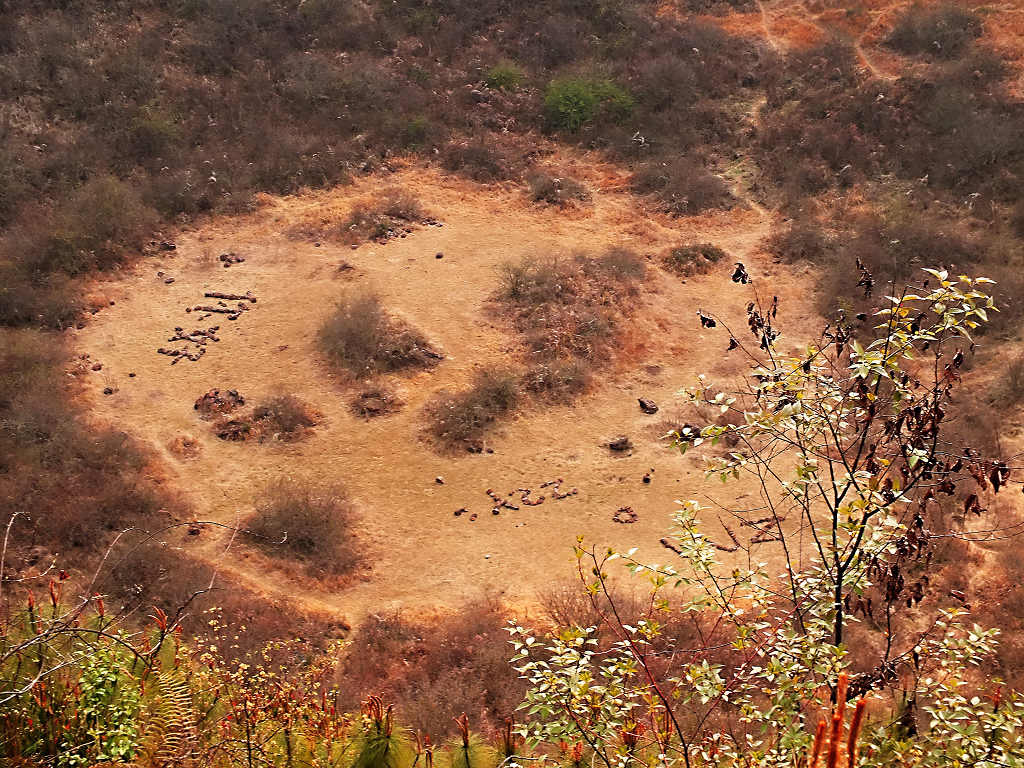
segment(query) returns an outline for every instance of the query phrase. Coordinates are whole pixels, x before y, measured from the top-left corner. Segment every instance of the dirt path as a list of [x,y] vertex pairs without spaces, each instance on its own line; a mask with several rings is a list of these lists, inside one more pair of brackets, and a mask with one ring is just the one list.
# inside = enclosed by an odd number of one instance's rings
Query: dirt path
[[[575,535],[613,546],[639,545],[656,558],[676,500],[706,492],[696,459],[681,457],[658,440],[664,418],[675,415],[675,392],[701,373],[727,379],[740,373],[724,354],[725,337],[699,328],[694,315],[700,306],[721,312],[741,327],[747,290],[729,282],[730,263],[685,284],[653,267],[644,296],[623,333],[619,366],[603,373],[593,391],[572,407],[526,408],[491,438],[492,454],[444,456],[422,440],[423,406],[440,390],[460,387],[483,365],[506,365],[520,360],[520,341],[485,309],[502,262],[533,255],[624,246],[653,258],[680,242],[709,241],[721,246],[779,294],[786,327],[799,328],[810,319],[803,310],[810,281],[763,258],[756,249],[768,230],[768,212],[748,209],[689,219],[663,220],[645,215],[636,199],[615,190],[617,174],[584,158],[565,169],[597,189],[592,207],[567,212],[530,205],[520,189],[486,188],[415,168],[385,180],[414,192],[445,226],[421,228],[404,239],[352,249],[333,242],[295,239],[294,232],[341,220],[355,200],[378,188],[385,179],[367,179],[350,188],[289,198],[268,198],[254,215],[218,220],[176,238],[177,249],[142,262],[131,276],[102,288],[117,302],[78,334],[77,347],[105,366],[85,388],[95,418],[118,424],[152,447],[174,486],[189,499],[198,517],[230,524],[249,515],[263,486],[282,475],[343,484],[361,514],[358,534],[369,566],[355,582],[337,590],[297,583],[239,540],[224,554],[225,538],[212,528],[183,546],[264,594],[349,621],[388,607],[426,608],[455,605],[489,588],[515,604],[532,604],[538,590],[569,575]],[[422,330],[446,355],[434,371],[387,380],[406,403],[401,413],[365,422],[348,412],[355,387],[330,375],[316,358],[315,331],[340,293],[354,285],[372,287],[390,310]],[[194,399],[212,387],[237,388],[252,402],[279,391],[296,395],[323,412],[326,419],[310,439],[299,443],[232,443],[218,440],[191,407]],[[176,326],[212,325],[182,311],[209,290],[255,294],[259,302],[233,322],[220,319],[220,339],[201,360],[172,365],[156,352]],[[532,487],[559,477],[579,495],[494,517],[484,491]],[[627,456],[614,455],[602,444],[620,432],[630,436],[637,448]],[[168,447],[180,435],[199,443],[199,456],[185,460]],[[635,525],[616,525],[611,515],[627,504],[641,516]],[[637,397],[651,397],[663,407],[656,417],[640,413]],[[229,251],[245,256],[245,262],[224,270],[215,257]],[[480,514],[475,523],[452,513],[462,506]],[[653,483],[640,481],[653,468]]]

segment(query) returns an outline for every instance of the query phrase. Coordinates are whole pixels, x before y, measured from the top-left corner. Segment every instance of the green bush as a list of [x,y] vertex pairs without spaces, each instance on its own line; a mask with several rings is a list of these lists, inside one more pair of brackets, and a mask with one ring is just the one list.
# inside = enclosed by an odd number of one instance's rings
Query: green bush
[[525,77],[525,73],[521,68],[514,64],[509,62],[501,62],[487,71],[485,78],[485,84],[490,88],[504,90],[515,90],[521,85]]
[[609,80],[571,77],[552,81],[547,88],[544,103],[545,122],[549,129],[570,132],[577,132],[586,125],[602,117],[617,122],[625,119],[633,112],[634,99],[624,88]]

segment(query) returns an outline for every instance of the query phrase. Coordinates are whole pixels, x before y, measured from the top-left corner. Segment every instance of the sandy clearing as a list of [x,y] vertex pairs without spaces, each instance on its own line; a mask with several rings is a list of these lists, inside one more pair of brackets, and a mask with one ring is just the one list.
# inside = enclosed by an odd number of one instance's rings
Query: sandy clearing
[[[254,497],[272,478],[287,475],[343,484],[361,514],[359,534],[372,567],[341,589],[315,589],[295,582],[238,543],[223,557],[224,538],[212,528],[188,545],[194,553],[225,569],[264,594],[351,621],[392,606],[424,611],[456,605],[486,589],[503,595],[512,605],[529,606],[541,588],[570,576],[575,536],[616,547],[639,546],[658,559],[675,500],[717,491],[704,480],[697,458],[682,458],[655,438],[655,426],[672,407],[675,392],[703,372],[714,378],[735,377],[737,361],[725,357],[726,332],[700,330],[694,314],[698,307],[720,311],[740,328],[749,289],[729,282],[730,264],[684,284],[654,268],[639,305],[624,329],[620,359],[589,395],[572,406],[525,410],[488,440],[495,453],[454,457],[437,454],[421,437],[422,407],[438,390],[461,386],[477,367],[516,363],[522,355],[517,337],[485,310],[501,262],[525,256],[622,246],[653,256],[682,241],[712,241],[743,261],[764,291],[780,294],[782,329],[807,328],[810,280],[756,253],[770,223],[764,211],[742,209],[689,219],[668,220],[645,215],[638,200],[617,191],[616,173],[577,164],[596,192],[593,205],[571,214],[530,205],[520,188],[484,187],[416,168],[335,190],[287,198],[266,198],[252,215],[216,220],[176,238],[177,250],[146,259],[121,279],[96,288],[117,300],[76,335],[77,350],[104,364],[103,375],[91,374],[82,393],[95,419],[119,425],[153,448],[172,485],[187,495],[199,518],[230,523],[251,513]],[[400,413],[366,422],[347,411],[355,387],[328,374],[315,353],[315,330],[340,293],[353,285],[373,287],[390,310],[421,329],[447,356],[433,371],[386,380],[407,403]],[[296,394],[326,415],[313,437],[300,443],[225,443],[193,411],[192,401],[212,387],[237,388],[252,402],[279,391]],[[412,190],[445,226],[424,228],[387,244],[343,245],[294,239],[296,226],[341,219],[353,202],[386,184]],[[560,476],[578,496],[492,517],[486,491],[532,487]],[[173,365],[157,352],[176,325],[189,329],[219,324],[221,338],[200,361]],[[259,303],[234,322],[216,316],[200,323],[183,311],[209,290],[256,294]],[[167,448],[178,435],[192,435],[202,444],[199,457],[184,460]],[[619,432],[630,435],[637,448],[627,457],[613,455],[601,443]],[[632,506],[641,516],[635,525],[616,525],[611,516],[622,505]],[[226,250],[245,255],[245,263],[223,270],[215,257]],[[664,408],[656,417],[640,413],[636,397],[651,397]],[[481,514],[476,522],[452,514],[460,506]],[[753,487],[729,486],[730,499],[752,494]],[[655,481],[645,486],[640,478],[653,467]],[[355,268],[339,274],[342,260]],[[167,285],[158,270],[176,279]]]

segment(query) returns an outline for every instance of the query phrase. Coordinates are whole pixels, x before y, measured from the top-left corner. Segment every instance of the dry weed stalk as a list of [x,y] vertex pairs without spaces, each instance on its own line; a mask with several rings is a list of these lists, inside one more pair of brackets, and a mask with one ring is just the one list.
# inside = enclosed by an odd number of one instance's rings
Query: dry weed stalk
[[808,765],[812,768],[819,768],[820,760],[825,744],[825,732],[829,731],[826,762],[824,768],[839,768],[841,759],[845,756],[847,768],[853,768],[857,759],[857,747],[866,707],[866,698],[862,697],[856,702],[853,716],[850,722],[844,745],[842,735],[846,717],[848,674],[843,671],[838,679],[835,695],[835,704],[832,710],[830,720],[821,719],[818,724]]

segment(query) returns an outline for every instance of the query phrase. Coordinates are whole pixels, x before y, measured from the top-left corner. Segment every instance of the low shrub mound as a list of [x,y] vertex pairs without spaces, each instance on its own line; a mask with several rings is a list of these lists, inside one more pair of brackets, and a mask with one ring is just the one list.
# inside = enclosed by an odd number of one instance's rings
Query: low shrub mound
[[522,388],[539,399],[549,402],[570,402],[585,391],[590,383],[593,374],[586,362],[575,359],[567,359],[540,363],[530,368],[522,377]]
[[510,91],[515,90],[523,83],[526,74],[522,68],[512,62],[500,62],[488,70],[485,76],[485,83],[488,88]]
[[982,20],[973,12],[952,3],[948,2],[933,6],[914,4],[899,18],[885,41],[886,45],[904,54],[911,55],[927,55],[947,59],[958,58],[983,32]]
[[787,226],[774,229],[763,244],[767,251],[788,263],[807,262],[821,265],[829,256],[829,241],[822,229],[814,222],[808,219],[796,219]]
[[194,408],[203,419],[210,419],[216,416],[229,413],[240,407],[245,405],[245,399],[236,389],[222,390],[214,388],[205,393],[195,401]]
[[[268,399],[255,407],[251,413],[246,415],[234,415],[222,419],[214,424],[214,432],[220,439],[230,441],[264,440],[296,441],[309,435],[313,427],[319,423],[320,414],[310,406],[294,396],[286,394],[279,394]],[[235,408],[222,412],[227,413]]]
[[680,246],[672,249],[662,258],[662,263],[666,269],[675,274],[684,277],[708,271],[714,264],[728,259],[728,254],[720,248],[710,243],[701,243]]
[[632,96],[621,86],[609,80],[580,77],[570,77],[554,80],[548,85],[544,99],[544,115],[546,127],[550,130],[574,133],[597,121],[616,123],[625,120],[633,111],[635,105]]
[[304,436],[308,430],[319,422],[319,414],[308,405],[292,395],[280,394],[254,407],[253,418],[260,426],[261,432],[276,439],[293,440]]
[[387,415],[398,411],[403,404],[400,398],[388,389],[378,386],[368,388],[360,392],[351,402],[350,409],[355,415],[368,419]]
[[361,562],[361,555],[353,531],[354,513],[342,490],[334,486],[315,487],[290,479],[281,479],[268,486],[259,498],[255,515],[248,521],[247,528],[255,545],[271,556],[286,562],[298,562],[309,576],[320,578],[345,576],[357,568]]
[[586,202],[590,200],[591,196],[588,190],[579,182],[569,177],[563,176],[555,177],[545,173],[532,174],[528,179],[531,199],[535,202],[540,202],[555,205],[564,206],[574,202]]
[[360,379],[381,374],[434,366],[442,357],[431,346],[423,335],[403,322],[390,316],[382,306],[376,294],[361,292],[345,296],[321,326],[318,337],[320,348],[328,363]]
[[441,444],[452,448],[462,446],[476,453],[482,449],[482,438],[490,426],[499,418],[513,411],[520,400],[519,378],[511,371],[484,370],[477,374],[471,386],[462,392],[452,393],[441,392],[427,407],[431,435]]
[[688,158],[681,158],[667,163],[652,163],[644,166],[633,176],[632,187],[638,194],[650,196],[654,200],[659,211],[674,216],[693,215],[709,209],[731,207],[734,199],[725,181],[708,171],[700,164]]
[[385,191],[374,200],[358,204],[354,207],[348,219],[342,225],[343,234],[354,241],[363,241],[370,240],[385,241],[404,232],[413,225],[429,219],[417,197],[396,187]]
[[477,182],[486,182],[509,179],[515,175],[508,158],[499,150],[485,143],[453,143],[444,149],[441,156],[441,164],[445,170],[457,173]]
[[495,298],[498,305],[513,316],[516,329],[522,333],[530,352],[546,361],[571,358],[600,361],[607,357],[618,320],[628,309],[646,272],[644,262],[634,253],[621,249],[612,249],[598,256],[579,255],[571,258],[548,258],[507,264],[502,267],[501,284]]

